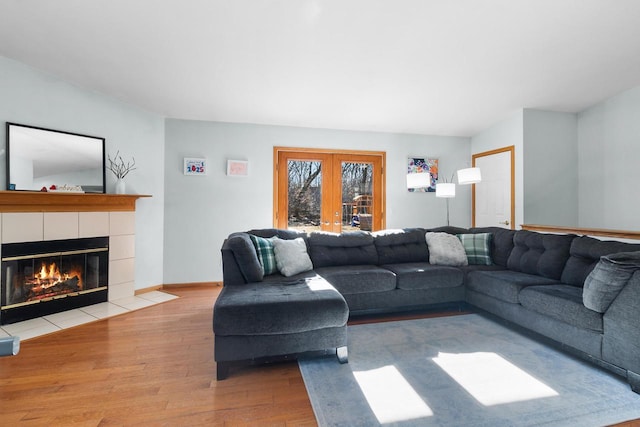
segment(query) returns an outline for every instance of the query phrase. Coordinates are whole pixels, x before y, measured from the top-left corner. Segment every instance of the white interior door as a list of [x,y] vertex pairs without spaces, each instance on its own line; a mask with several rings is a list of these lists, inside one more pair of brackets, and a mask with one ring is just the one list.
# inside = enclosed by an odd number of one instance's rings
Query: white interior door
[[482,181],[475,185],[473,192],[473,223],[475,227],[497,226],[510,229],[514,228],[515,215],[514,202],[514,146],[479,154],[473,155],[474,166],[480,167],[482,175]]

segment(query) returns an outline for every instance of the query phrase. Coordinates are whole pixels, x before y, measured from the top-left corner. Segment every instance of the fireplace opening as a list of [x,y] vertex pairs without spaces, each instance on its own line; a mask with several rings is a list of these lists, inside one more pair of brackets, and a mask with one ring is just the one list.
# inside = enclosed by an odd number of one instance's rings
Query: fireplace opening
[[104,237],[93,238],[2,244],[2,260],[0,324],[6,324],[106,301],[108,297],[108,261],[109,237]]

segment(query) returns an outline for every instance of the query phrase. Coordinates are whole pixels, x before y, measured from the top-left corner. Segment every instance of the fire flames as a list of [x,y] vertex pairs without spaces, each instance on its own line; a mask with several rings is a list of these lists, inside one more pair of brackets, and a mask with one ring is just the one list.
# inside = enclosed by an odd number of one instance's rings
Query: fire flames
[[32,292],[36,293],[41,293],[44,291],[57,285],[71,284],[80,289],[82,289],[81,277],[82,277],[81,271],[77,271],[72,269],[65,273],[61,273],[56,263],[47,264],[42,263],[40,271],[34,275],[33,280],[29,282],[32,287]]

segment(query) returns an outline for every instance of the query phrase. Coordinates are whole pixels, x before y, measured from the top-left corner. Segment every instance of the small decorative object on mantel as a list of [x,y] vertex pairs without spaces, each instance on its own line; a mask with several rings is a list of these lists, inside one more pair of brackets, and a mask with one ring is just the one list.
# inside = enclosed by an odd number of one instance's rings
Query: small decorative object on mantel
[[56,192],[77,193],[84,193],[84,191],[80,185],[71,185],[65,184],[61,186],[51,185],[48,190],[50,192]]
[[108,154],[108,163],[109,161],[108,169],[114,174],[117,179],[115,187],[115,194],[126,194],[126,188],[124,179],[131,171],[136,169],[135,164],[135,158],[132,157],[132,160],[125,163],[123,158],[118,151],[113,160]]

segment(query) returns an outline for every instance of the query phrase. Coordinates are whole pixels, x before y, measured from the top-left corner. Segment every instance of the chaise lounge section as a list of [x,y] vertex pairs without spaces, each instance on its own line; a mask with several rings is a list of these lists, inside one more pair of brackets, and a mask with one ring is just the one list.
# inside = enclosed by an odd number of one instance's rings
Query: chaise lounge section
[[[606,368],[626,378],[634,391],[640,392],[640,327],[637,321],[637,308],[640,304],[640,272],[635,269],[610,304],[596,310],[585,306],[583,288],[591,273],[606,255],[640,251],[640,245],[620,242],[605,241],[583,236],[547,234],[490,227],[467,229],[451,227],[428,230],[420,228],[335,234],[317,232],[307,235],[287,230],[267,229],[231,234],[222,246],[224,286],[214,308],[215,357],[219,367],[219,378],[224,376],[229,362],[258,360],[265,356],[296,354],[308,351],[324,350],[346,355],[346,323],[348,316],[382,312],[395,312],[420,309],[456,308],[483,311],[526,329],[572,353]],[[285,240],[302,239],[312,265],[310,270],[286,277],[277,272],[265,275],[251,235]],[[426,232],[470,237],[482,254],[478,262],[449,265],[434,261],[441,250],[426,243]],[[309,286],[313,282],[332,302],[323,301]],[[309,307],[322,305],[332,309],[314,311]],[[476,260],[467,250],[467,260]],[[306,288],[309,292],[299,291],[296,287]]]

